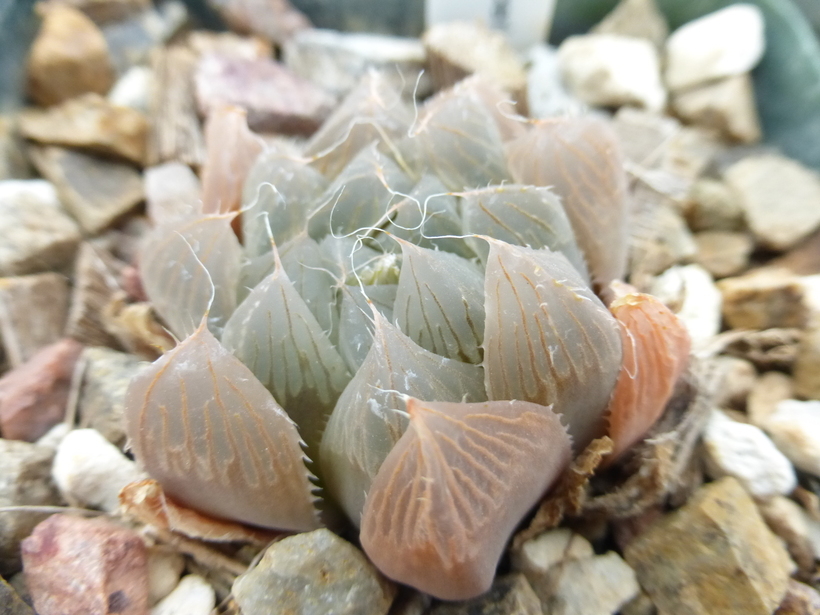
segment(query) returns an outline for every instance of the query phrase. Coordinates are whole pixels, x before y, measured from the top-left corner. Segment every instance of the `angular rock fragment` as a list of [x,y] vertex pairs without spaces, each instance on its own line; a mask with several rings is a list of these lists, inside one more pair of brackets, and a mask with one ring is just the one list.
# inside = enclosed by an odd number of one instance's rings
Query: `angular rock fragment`
[[148,574],[149,606],[153,606],[171,593],[178,584],[186,564],[184,556],[172,548],[162,545],[157,545],[148,549]]
[[62,208],[53,184],[42,180],[9,180],[0,183],[0,276],[12,276],[63,268],[70,262],[80,241],[80,231],[76,223]]
[[793,463],[797,468],[814,475],[820,477],[820,401],[814,400],[810,401],[784,400],[778,404],[775,411],[765,419],[763,426],[777,446]]
[[318,86],[294,74],[282,65],[270,59],[247,59],[233,58],[211,54],[200,59],[195,76],[197,102],[200,113],[205,117],[220,106],[233,105],[246,110],[249,128],[255,132],[297,135],[310,135],[321,125],[335,102],[333,98]]
[[697,251],[693,258],[696,263],[700,265],[716,278],[722,278],[740,273],[747,267],[754,246],[752,238],[746,233],[726,231],[705,231],[694,235],[694,240],[697,246]]
[[[378,34],[343,32],[314,28],[299,31],[284,45],[283,52],[285,65],[296,74],[307,79],[338,96],[343,96],[349,93],[370,69],[378,70],[390,79],[403,80],[405,92],[412,94],[420,73],[425,67],[426,54],[422,43],[417,39],[386,36]],[[417,93],[421,97],[430,92],[430,82],[422,76]]]
[[108,22],[124,20],[129,17],[139,14],[149,8],[151,4],[149,0],[65,0],[65,4],[80,10],[97,24],[104,24]]
[[12,367],[20,366],[43,347],[59,340],[62,336],[65,325],[68,305],[68,283],[65,277],[56,273],[43,273],[27,276],[18,276],[0,279],[0,338],[7,359]]
[[709,14],[686,24],[672,33],[666,43],[667,63],[665,77],[667,84],[673,92],[716,79],[749,72],[762,57],[765,47],[763,14],[759,8],[751,4],[737,4]]
[[48,4],[40,31],[31,49],[28,61],[28,91],[32,98],[41,105],[52,105],[87,92],[105,94],[115,81],[107,44],[101,32],[87,16],[64,3]]
[[794,397],[794,383],[790,377],[778,371],[769,371],[760,375],[749,392],[746,405],[746,411],[750,421],[754,425],[761,427],[765,424],[766,419],[775,411],[778,403]]
[[665,18],[659,9],[655,0],[621,0],[613,10],[600,22],[592,28],[591,32],[597,34],[612,34],[648,40],[660,49],[663,45],[669,33],[669,28]]
[[695,348],[699,345],[707,342],[720,331],[722,297],[709,272],[699,265],[674,266],[653,281],[649,291],[670,307],[685,324]]
[[75,364],[82,350],[82,344],[72,339],[66,338],[41,349],[22,365],[6,373],[0,380],[0,432],[3,438],[33,442],[45,434],[51,427],[64,420]]
[[269,546],[257,565],[234,582],[232,593],[245,615],[261,615],[270,611],[270,605],[275,604],[280,611],[321,615],[386,615],[394,598],[396,590],[394,585],[382,577],[362,553],[352,545],[325,528],[283,539]]
[[812,541],[812,520],[809,515],[799,504],[785,496],[777,496],[758,502],[760,512],[770,529],[784,541],[791,557],[798,566],[799,575],[811,574],[814,568],[815,555],[820,553],[815,551]]
[[789,578],[794,566],[781,542],[767,529],[751,498],[734,478],[724,478],[701,488],[682,509],[666,515],[633,541],[626,549],[626,561],[634,568],[638,581],[662,612],[692,615],[707,612],[725,615],[770,615],[786,594]]
[[100,509],[110,513],[119,509],[119,494],[121,489],[130,483],[141,478],[141,473],[134,462],[124,456],[122,452],[105,439],[100,433],[93,429],[77,429],[68,433],[60,443],[57,449],[52,470],[54,481],[67,501],[74,506]]
[[743,217],[743,207],[740,199],[741,195],[733,188],[725,182],[710,178],[702,178],[693,183],[686,200],[686,214],[690,227],[695,231],[738,231],[742,229]]
[[727,169],[724,175],[725,182],[738,196],[740,205],[750,229],[763,247],[775,250],[784,250],[792,247],[820,226],[820,208],[806,205],[820,202],[820,178],[817,173],[788,158],[772,153],[744,158]]
[[[0,506],[46,506],[57,505],[61,502],[59,493],[51,481],[51,469],[54,453],[51,449],[19,441],[0,439],[0,474],[4,477],[0,485]],[[19,571],[21,567],[20,542],[48,515],[27,511],[0,513],[0,572],[5,578]]]
[[0,181],[11,179],[28,179],[31,175],[30,165],[23,152],[23,144],[17,131],[17,124],[15,119],[6,115],[0,115]]
[[723,296],[722,308],[723,316],[729,327],[740,329],[767,329],[781,327],[791,327],[800,328],[806,325],[809,317],[809,311],[804,296],[805,291],[800,279],[785,270],[764,268],[742,276],[723,279],[716,284]]
[[552,408],[524,401],[495,401],[476,403],[423,402],[409,397],[406,406],[411,419],[408,429],[387,456],[368,493],[362,518],[361,542],[370,559],[390,577],[444,600],[472,599],[490,588],[504,546],[521,515],[532,507],[554,483],[571,459],[571,441]]
[[83,378],[77,403],[79,421],[80,427],[93,428],[110,442],[119,446],[124,445],[126,439],[124,417],[124,406],[127,388],[133,377],[137,375],[142,367],[136,356],[102,347],[90,347],[83,350],[80,360],[83,361]]
[[484,595],[462,603],[448,603],[440,604],[429,611],[429,615],[542,615],[542,609],[537,596],[525,577],[520,574],[513,573],[496,579],[489,591]]
[[804,398],[820,400],[820,324],[813,324],[804,334],[799,344],[793,368],[794,386],[795,393],[799,396]]
[[2,605],[0,612],[3,615],[34,615],[34,612],[26,602],[22,599],[11,585],[7,583],[5,579],[0,578],[0,605]]
[[561,45],[558,51],[562,74],[570,92],[587,104],[595,106],[618,107],[626,105],[638,106],[654,112],[662,110],[666,102],[666,94],[661,81],[658,52],[649,41],[611,34],[587,34],[567,38]]
[[544,575],[553,567],[565,561],[594,557],[594,551],[591,544],[583,537],[566,528],[557,528],[545,532],[525,542],[512,552],[512,564],[514,569],[524,573],[529,579],[536,579]]
[[27,583],[33,599],[35,608],[40,615],[91,615],[111,613],[126,615],[144,615],[148,606],[146,547],[143,540],[135,531],[118,526],[104,519],[87,519],[56,514],[40,524],[23,543],[22,550]]
[[811,586],[794,580],[790,580],[788,591],[783,601],[773,615],[814,615],[820,611],[820,593]]
[[307,17],[294,7],[289,0],[212,0],[211,4],[216,8],[232,29],[242,32],[251,32],[281,46],[289,40],[299,32],[311,28],[311,24]]
[[98,154],[120,158],[138,165],[144,164],[146,156],[146,142],[149,124],[144,114],[134,109],[113,105],[98,94],[88,93],[45,110],[29,109],[22,112],[19,117],[19,130],[26,138],[45,144],[85,149]]
[[136,207],[144,198],[141,174],[130,165],[106,160],[71,150],[51,146],[30,148],[30,153],[35,166],[44,177],[54,184],[66,209],[72,214],[87,233],[94,235],[115,223]]
[[216,604],[216,597],[214,589],[203,577],[194,574],[190,574],[182,578],[176,588],[151,610],[152,615],[177,615],[183,613],[187,615],[210,615]]

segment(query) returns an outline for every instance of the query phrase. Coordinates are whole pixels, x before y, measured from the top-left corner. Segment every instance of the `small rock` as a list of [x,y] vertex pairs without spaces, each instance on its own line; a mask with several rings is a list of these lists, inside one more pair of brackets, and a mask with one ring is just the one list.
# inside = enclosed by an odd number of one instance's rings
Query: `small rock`
[[820,477],[820,401],[800,401],[791,399],[780,402],[777,406],[775,412],[766,419],[764,427],[777,446],[792,462],[797,468]]
[[242,59],[210,54],[203,57],[199,62],[194,79],[199,112],[206,117],[215,109],[229,104],[246,109],[248,125],[254,131],[298,135],[310,135],[322,124],[335,102],[333,98],[317,85],[296,75],[282,65],[270,59]]
[[697,248],[692,235],[682,217],[669,201],[668,197],[639,182],[633,192],[633,214],[631,222],[630,252],[629,259],[633,283],[639,284],[642,278],[656,275],[682,261],[689,260],[697,254]]
[[716,79],[749,72],[759,61],[763,54],[765,45],[763,16],[759,8],[750,4],[736,4],[687,23],[671,34],[666,44],[667,62],[665,77],[667,85],[675,92]]
[[[51,481],[51,467],[55,451],[20,441],[0,439],[0,506],[41,506],[58,505],[60,501],[59,493]],[[21,570],[20,542],[48,515],[24,510],[17,512],[5,512],[0,515],[0,575],[7,577]]]
[[148,129],[148,119],[143,113],[128,107],[116,106],[98,94],[88,93],[47,109],[27,109],[20,113],[18,122],[21,134],[27,138],[45,144],[81,148],[103,155],[121,158],[139,165],[143,165],[146,157],[146,141]]
[[105,439],[95,429],[77,429],[66,435],[58,446],[52,471],[54,481],[67,501],[75,506],[95,508],[110,512],[116,511],[119,506],[119,492],[125,485],[143,478],[135,463],[124,456],[120,450]]
[[622,107],[615,113],[611,126],[619,138],[623,155],[628,161],[645,169],[661,167],[666,144],[681,130],[680,122],[674,118],[661,115],[632,107]]
[[0,380],[0,428],[3,438],[33,442],[42,436],[52,427],[64,419],[75,364],[82,350],[82,344],[72,339],[66,338],[42,349],[24,364],[6,373]]
[[146,206],[148,216],[155,225],[171,222],[196,212],[201,201],[201,186],[198,178],[187,165],[177,162],[168,162],[157,166],[147,168],[144,173],[144,188],[146,196]]
[[788,591],[783,601],[773,615],[816,615],[820,614],[820,593],[812,587],[794,580],[790,580],[789,584]]
[[[388,76],[402,79],[411,94],[421,71],[425,68],[426,54],[422,43],[415,39],[360,33],[342,33],[332,30],[308,29],[299,32],[285,44],[283,51],[284,63],[293,73],[316,84],[337,97],[342,97],[353,89],[369,69],[376,69]],[[423,76],[419,85],[419,95],[429,94],[431,89],[429,80]]]
[[395,595],[395,587],[378,573],[362,552],[327,529],[322,529],[286,538],[269,546],[256,567],[239,577],[233,585],[233,594],[244,615],[266,615],[271,612],[271,605],[275,604],[279,612],[318,615],[375,615],[387,613]]
[[668,25],[663,15],[658,8],[654,0],[621,0],[618,4],[602,21],[592,28],[591,33],[598,34],[611,34],[648,40],[658,49],[662,48],[669,32]]
[[233,32],[216,32],[205,30],[196,30],[187,35],[187,47],[200,57],[210,54],[240,59],[251,60],[274,57],[273,46],[267,41],[255,36],[241,36]]
[[757,373],[754,365],[748,360],[733,356],[720,355],[710,360],[710,370],[720,376],[720,383],[710,401],[716,408],[729,408],[744,409],[746,405],[746,399],[756,381]]
[[153,85],[153,74],[150,68],[143,66],[132,66],[119,78],[109,93],[107,98],[112,105],[130,108],[147,114],[150,109],[150,92]]
[[632,542],[626,549],[626,560],[634,569],[640,584],[662,613],[732,615],[770,615],[784,597],[794,565],[778,538],[769,531],[750,497],[736,479],[727,477],[702,487],[684,507],[665,516]]
[[758,504],[761,515],[771,530],[784,541],[792,558],[798,566],[800,573],[806,575],[811,575],[814,569],[815,552],[810,537],[810,531],[808,515],[797,503],[783,496],[776,496]]
[[123,264],[115,258],[98,242],[82,242],[75,261],[74,285],[66,329],[68,335],[88,346],[118,346],[116,339],[105,331],[102,321],[102,314],[116,293],[121,290],[117,280]]
[[795,247],[773,261],[772,265],[789,269],[797,275],[810,276],[815,276],[820,274],[820,231],[815,231],[812,235],[802,241]]
[[765,268],[737,277],[725,278],[716,284],[723,296],[723,316],[729,328],[744,329],[766,329],[778,327],[793,327],[800,328],[806,325],[809,315],[808,309],[804,300],[804,288],[800,278],[791,274],[788,270],[780,270]]
[[148,576],[149,606],[153,606],[172,592],[177,586],[185,566],[185,559],[179,552],[166,548],[157,546],[148,548]]
[[522,108],[526,103],[526,72],[520,59],[504,35],[500,32],[491,30],[479,23],[462,21],[438,23],[429,28],[422,38],[427,53],[430,72],[437,89],[443,89],[451,86],[466,76],[476,73],[485,77],[498,87],[510,93],[518,103],[520,111],[526,111]]
[[517,550],[512,553],[512,563],[514,569],[523,573],[530,578],[545,574],[554,566],[566,560],[587,558],[594,556],[594,551],[588,540],[566,528],[558,528],[547,532],[527,541]]
[[96,23],[100,24],[113,21],[119,21],[127,18],[146,10],[150,5],[150,0],[60,0],[60,2],[68,5],[81,11]]
[[92,428],[101,434],[110,442],[116,445],[124,445],[126,437],[124,426],[124,402],[128,386],[131,380],[142,368],[139,359],[133,355],[101,347],[89,347],[84,350],[80,360],[84,362],[84,374],[78,402],[78,413],[80,426]]
[[563,85],[556,48],[543,44],[532,47],[529,53],[529,63],[527,73],[527,105],[530,117],[540,119],[557,116],[579,115],[585,110],[586,105],[570,94]]
[[551,570],[545,578],[531,581],[534,589],[540,599],[544,612],[553,615],[610,615],[619,611],[620,607],[636,597],[640,591],[634,572],[616,552],[609,552],[603,555],[580,559],[565,561]]
[[620,611],[620,615],[657,615],[657,609],[652,601],[645,593],[641,592],[638,596],[623,606]]
[[735,338],[725,346],[725,353],[734,356],[746,359],[754,364],[760,371],[773,370],[779,370],[790,371],[797,355],[797,350],[803,333],[800,329],[788,328],[773,328],[760,331],[733,331],[731,335]]
[[22,599],[17,593],[12,586],[7,583],[1,576],[0,579],[0,615],[34,615],[34,611]]
[[54,515],[37,526],[31,536],[23,540],[22,553],[27,581],[37,613],[41,615],[102,615],[117,613],[123,615],[145,615],[147,608],[147,561],[145,544],[135,531],[120,527],[102,518],[88,519],[63,515]]
[[820,324],[813,323],[811,327],[805,332],[799,345],[793,368],[794,388],[796,396],[812,399],[820,399]]
[[295,9],[289,0],[211,0],[211,4],[219,11],[221,15],[232,29],[241,32],[251,32],[260,36],[281,46],[289,41],[300,32],[311,28],[311,23],[299,10]]
[[72,258],[80,240],[80,231],[73,219],[64,212],[53,185],[44,180],[7,180],[0,183],[0,276],[20,275],[64,267]]
[[787,495],[796,487],[797,481],[794,469],[789,461],[777,448],[765,433],[757,427],[732,420],[719,410],[714,410],[703,435],[707,471],[712,478],[731,476],[739,480],[750,494],[758,498],[769,498],[776,495]]
[[722,295],[715,285],[710,274],[699,265],[674,266],[654,280],[650,292],[658,297],[680,317],[684,323],[695,347],[708,341],[720,331]]
[[761,128],[756,106],[752,80],[749,74],[742,74],[697,87],[675,95],[672,99],[672,106],[676,115],[685,121],[709,129],[717,130],[727,139],[743,143],[756,143],[762,138]]
[[740,196],[732,188],[722,181],[709,178],[701,178],[694,183],[688,196],[686,205],[687,217],[691,228],[695,231],[721,231],[728,232],[741,230],[743,222],[743,211],[740,200]]
[[64,422],[60,422],[53,427],[36,441],[35,445],[50,449],[56,452],[56,450],[60,443],[73,428]]
[[511,574],[497,578],[488,592],[479,597],[465,602],[440,604],[429,611],[429,615],[542,615],[542,610],[538,598],[523,574]]
[[81,12],[63,3],[50,3],[46,8],[42,26],[31,48],[28,63],[28,90],[30,95],[38,104],[46,106],[56,104],[86,92],[106,93],[114,82],[114,74],[105,39],[93,22]]
[[793,246],[820,226],[820,206],[806,205],[820,203],[820,176],[795,161],[773,154],[746,157],[729,167],[724,174],[724,179],[737,193],[749,227],[763,246],[775,250],[785,250]]
[[191,574],[184,577],[173,591],[151,610],[151,615],[209,615],[216,605],[216,597],[213,587],[201,576]]
[[722,278],[740,273],[747,268],[750,256],[754,247],[754,242],[748,234],[740,232],[720,231],[705,231],[694,235],[697,251],[693,259],[698,264],[702,266],[716,278]]
[[0,278],[0,338],[7,359],[12,367],[20,366],[42,348],[59,340],[62,336],[66,320],[68,304],[68,283],[66,277],[56,273],[44,273],[35,275]]
[[16,123],[14,119],[0,115],[0,181],[12,179],[28,179],[31,175],[31,169],[23,152],[22,143],[17,132]]
[[581,100],[593,106],[619,107],[626,105],[636,105],[652,111],[661,111],[665,106],[666,94],[661,82],[659,61],[657,51],[652,44],[644,40],[609,34],[591,34],[569,37],[560,46],[558,52],[563,78],[570,91]]
[[140,173],[132,166],[91,156],[75,151],[50,146],[31,148],[30,153],[37,170],[55,185],[66,208],[77,220],[88,234],[97,234],[127,214],[143,200],[142,179]]
[[747,398],[746,410],[751,423],[759,427],[763,426],[770,415],[775,412],[777,406],[780,402],[794,397],[794,383],[790,377],[778,371],[771,371],[763,374],[756,381]]

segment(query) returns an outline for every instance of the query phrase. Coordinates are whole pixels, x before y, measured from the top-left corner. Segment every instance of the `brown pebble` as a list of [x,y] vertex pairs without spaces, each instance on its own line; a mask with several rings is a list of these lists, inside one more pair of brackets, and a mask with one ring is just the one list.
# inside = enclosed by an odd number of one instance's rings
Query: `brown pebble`
[[53,426],[64,419],[69,390],[76,361],[82,349],[82,345],[74,339],[65,338],[42,349],[25,363],[4,375],[0,380],[0,428],[3,438],[33,442],[43,435]]
[[45,106],[55,104],[86,92],[107,93],[114,81],[114,74],[106,41],[101,32],[90,19],[81,12],[62,3],[52,3],[46,8],[42,26],[32,46],[28,61],[28,92],[37,103]]
[[36,611],[40,615],[147,615],[148,607],[147,555],[145,544],[136,532],[116,525],[102,518],[88,519],[63,515],[54,515],[39,524],[29,538],[23,541],[22,552],[25,573]]
[[820,593],[810,586],[791,579],[786,596],[774,615],[820,615]]

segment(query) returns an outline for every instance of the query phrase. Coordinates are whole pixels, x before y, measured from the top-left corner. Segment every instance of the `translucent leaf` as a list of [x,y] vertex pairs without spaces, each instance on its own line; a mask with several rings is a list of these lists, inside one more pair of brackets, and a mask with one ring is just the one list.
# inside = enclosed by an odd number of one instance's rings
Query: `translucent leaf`
[[508,538],[525,513],[544,495],[571,460],[570,438],[550,408],[523,401],[499,401],[479,403],[423,402],[409,398],[406,408],[411,417],[409,428],[385,460],[372,485],[362,517],[361,543],[370,560],[387,576],[444,600],[470,599],[489,589]]
[[485,399],[483,373],[480,367],[443,358],[421,348],[376,312],[374,342],[364,362],[337,402],[323,436],[321,448],[321,468],[329,491],[354,523],[358,524],[366,493],[382,462],[406,429],[403,396],[450,401],[481,401]]
[[[147,295],[156,310],[178,339],[184,339],[196,330],[207,309],[213,291],[213,303],[209,313],[208,326],[217,336],[236,306],[237,286],[239,277],[241,248],[231,228],[231,216],[197,215],[156,228],[147,235],[141,247],[139,259],[142,282]],[[208,273],[213,283],[213,287],[208,279]]]
[[[546,247],[554,251],[563,253],[584,279],[589,280],[584,258],[576,242],[572,228],[560,201],[549,188],[509,184],[501,186],[493,186],[463,194],[462,214],[464,223],[464,232],[488,236],[513,244],[538,249]],[[488,250],[484,241],[476,238],[474,248],[485,260]]]
[[[428,173],[423,176],[410,193],[410,198],[404,198],[395,205],[392,219],[383,229],[391,234],[425,248],[438,248],[442,250],[459,254],[468,258],[474,257],[474,253],[464,240],[457,237],[463,234],[457,199],[447,189],[436,176]],[[388,235],[381,233],[376,240],[387,250],[395,249],[395,244]]]
[[476,73],[460,81],[454,87],[455,93],[463,95],[469,93],[476,95],[491,113],[498,127],[501,138],[505,142],[523,135],[527,132],[528,126],[525,119],[516,117],[518,113],[515,102],[509,93],[500,88],[483,74]]
[[206,121],[205,134],[207,157],[202,170],[202,213],[226,213],[239,211],[242,199],[242,188],[249,170],[262,149],[262,144],[259,138],[248,129],[245,110],[235,107],[220,107],[211,112]]
[[330,233],[337,235],[348,235],[356,231],[385,223],[392,203],[401,200],[391,190],[404,193],[412,188],[412,182],[391,159],[379,153],[375,147],[368,147],[361,151],[330,185],[322,197],[322,203],[310,216],[308,229],[311,236],[318,239]]
[[485,275],[486,319],[484,339],[484,361],[488,397],[495,400],[515,399],[550,405],[561,415],[579,450],[604,431],[602,416],[618,376],[622,357],[620,334],[616,321],[563,255],[545,249],[535,250],[490,240],[490,251]]
[[344,362],[295,288],[279,262],[273,273],[260,283],[239,306],[226,324],[223,339],[225,346],[234,353],[273,394],[299,426],[300,431],[308,445],[309,454],[315,459],[314,449],[317,445],[328,415],[350,377]]
[[125,403],[126,428],[136,456],[152,477],[159,481],[165,493],[184,505],[214,516],[272,528],[301,531],[319,527],[311,483],[296,427],[271,395],[245,366],[227,351],[205,327],[199,327],[194,334],[137,375],[129,386]]
[[450,90],[438,94],[427,102],[414,132],[428,161],[429,166],[450,190],[481,187],[490,184],[499,184],[510,178],[505,159],[499,130],[490,112],[476,94],[463,94]]
[[627,294],[617,299],[610,305],[610,309],[620,325],[623,348],[623,364],[608,409],[609,435],[615,444],[611,457],[613,461],[637,442],[643,438],[661,415],[673,393],[675,385],[688,363],[691,341],[683,323],[662,302],[653,296],[635,292]]
[[381,252],[374,250],[352,236],[348,237],[335,237],[327,234],[319,243],[320,248],[330,268],[336,275],[337,279],[345,280],[349,284],[355,284],[356,282],[353,272],[358,271],[367,266],[380,256]]
[[578,244],[584,252],[593,282],[600,288],[607,286],[611,280],[624,278],[627,259],[628,220],[627,183],[617,138],[605,122],[592,116],[538,121],[529,132],[508,144],[508,160],[513,178],[520,183],[551,187],[561,199],[567,215],[573,227]]
[[403,259],[394,309],[396,323],[411,339],[427,350],[449,358],[472,363],[480,363],[482,359],[481,347],[484,331],[484,275],[477,266],[457,255],[418,247],[400,239]]
[[370,316],[370,310],[366,299],[370,299],[374,306],[388,321],[392,321],[397,288],[396,284],[384,284],[364,286],[364,293],[359,286],[343,286],[341,290],[341,302],[338,345],[339,351],[352,373],[355,373],[364,361],[373,341],[374,325]]
[[413,118],[413,112],[402,99],[401,94],[393,82],[378,72],[370,71],[310,139],[304,150],[305,155],[312,158],[312,165],[327,177],[336,177],[361,150],[374,141],[384,141],[392,143],[406,132]]
[[314,208],[327,186],[327,180],[317,171],[305,163],[286,156],[275,150],[269,150],[258,157],[245,182],[243,193],[243,205],[249,209],[242,213],[243,237],[246,254],[254,256],[270,251],[270,240],[265,222],[266,217],[276,244],[281,245],[299,234],[306,226],[308,215]]

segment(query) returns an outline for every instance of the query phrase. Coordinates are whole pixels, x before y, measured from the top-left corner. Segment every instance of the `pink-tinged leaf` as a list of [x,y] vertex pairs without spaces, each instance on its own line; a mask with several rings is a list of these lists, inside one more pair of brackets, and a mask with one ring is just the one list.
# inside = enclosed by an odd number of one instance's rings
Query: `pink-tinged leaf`
[[474,93],[491,113],[497,124],[501,137],[505,142],[521,136],[527,132],[528,126],[526,119],[517,117],[516,103],[511,94],[500,88],[485,76],[478,73],[475,73],[457,83],[453,89],[458,93]]
[[363,363],[337,402],[322,438],[321,449],[321,465],[327,488],[352,521],[358,525],[366,493],[382,462],[406,429],[407,421],[403,412],[405,395],[411,395],[417,398],[448,401],[482,401],[486,398],[483,381],[483,370],[478,366],[448,359],[423,350],[376,311],[374,341]]
[[488,397],[494,400],[515,399],[553,406],[561,415],[580,451],[594,438],[602,435],[604,428],[602,416],[618,377],[622,356],[619,328],[614,318],[563,255],[546,249],[535,250],[491,240],[485,279],[485,306],[484,363]]
[[158,227],[147,235],[140,249],[140,270],[144,290],[158,313],[178,339],[184,339],[196,330],[207,310],[213,294],[213,298],[208,317],[209,327],[217,336],[236,306],[241,254],[241,248],[231,228],[232,216],[197,215]]
[[558,417],[550,408],[523,401],[500,401],[476,403],[422,402],[411,398],[406,402],[411,425],[384,461],[367,496],[362,522],[361,541],[365,552],[385,575],[444,600],[469,599],[486,591],[491,585],[499,559],[514,528],[557,479],[571,460],[571,442]]
[[614,449],[609,459],[614,461],[633,445],[642,439],[662,414],[673,393],[676,383],[688,364],[691,341],[684,325],[662,302],[653,296],[636,292],[618,298],[610,305],[610,309],[620,325],[624,354],[620,374],[608,409],[609,435],[614,443]]
[[579,245],[585,254],[593,282],[599,289],[624,276],[627,262],[628,220],[627,182],[617,138],[609,127],[601,120],[590,116],[538,121],[529,132],[508,144],[507,149],[509,168],[515,181],[536,186],[550,186],[561,199]]
[[238,211],[241,205],[243,184],[251,167],[263,148],[261,140],[248,129],[246,118],[246,112],[239,108],[226,106],[216,109],[208,116],[205,129],[207,156],[202,172],[202,213],[227,213]]
[[128,389],[125,405],[126,428],[136,457],[169,496],[184,505],[212,516],[281,530],[310,530],[319,526],[310,477],[296,426],[252,372],[219,343],[206,327],[201,326],[195,333],[134,378]]

